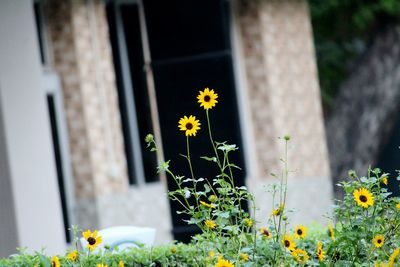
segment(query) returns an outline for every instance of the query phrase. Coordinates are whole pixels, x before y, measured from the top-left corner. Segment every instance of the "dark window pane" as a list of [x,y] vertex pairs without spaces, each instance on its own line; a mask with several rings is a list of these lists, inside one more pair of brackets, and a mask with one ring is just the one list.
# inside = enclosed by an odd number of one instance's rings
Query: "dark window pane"
[[158,176],[156,172],[157,163],[156,154],[154,153],[148,153],[144,139],[147,134],[153,132],[152,125],[152,121],[150,113],[150,106],[144,69],[144,62],[142,45],[138,12],[138,5],[121,5],[121,12],[125,30],[125,36],[127,48],[133,86],[133,92],[135,100],[136,112],[139,128],[140,143],[144,168],[146,182],[158,181]]
[[[109,4],[107,10],[113,53],[117,82],[119,101],[125,145],[125,151],[127,158],[129,180],[131,184],[136,183],[135,175],[134,156],[139,156],[134,154],[132,137],[129,127],[129,120],[127,102],[125,95],[123,86],[122,67],[120,60],[120,53],[118,44],[117,27],[123,26],[126,45],[134,98],[139,131],[140,146],[145,178],[146,182],[158,181],[159,178],[156,172],[157,161],[155,153],[148,153],[144,139],[147,134],[153,132],[150,112],[150,108],[145,78],[143,52],[141,41],[140,29],[138,11],[138,6],[134,4],[119,5]],[[116,25],[115,8],[119,8],[120,10],[122,25]]]
[[49,116],[50,120],[51,130],[53,145],[53,149],[57,174],[57,177],[59,189],[61,204],[63,219],[65,237],[67,242],[71,242],[71,238],[68,230],[69,226],[69,218],[68,213],[66,196],[64,180],[63,165],[59,135],[57,124],[57,118],[54,100],[54,97],[51,95],[47,95],[47,100]]
[[190,56],[192,55],[229,49],[229,31],[226,17],[228,13],[225,5],[224,0],[173,0],[169,1],[149,0],[144,1],[151,53],[154,61],[169,58]]
[[124,138],[125,151],[129,183],[134,184],[136,183],[135,174],[134,157],[132,147],[132,141],[131,134],[129,126],[129,122],[126,103],[124,96],[123,78],[121,68],[122,68],[120,60],[120,53],[118,45],[117,28],[115,14],[115,10],[116,6],[112,4],[107,4],[107,14],[109,30],[110,38],[112,49],[113,56],[114,66],[116,77],[118,95],[119,107],[121,118],[123,138]]
[[42,25],[43,21],[42,14],[42,3],[40,2],[35,2],[34,4],[34,8],[35,20],[37,32],[38,39],[40,51],[41,63],[44,64],[45,62],[45,54],[44,45],[43,41],[44,41]]

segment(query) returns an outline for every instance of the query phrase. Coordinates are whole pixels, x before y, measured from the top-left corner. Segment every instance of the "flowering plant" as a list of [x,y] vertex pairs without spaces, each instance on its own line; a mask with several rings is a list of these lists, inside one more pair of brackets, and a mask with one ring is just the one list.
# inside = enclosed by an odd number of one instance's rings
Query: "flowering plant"
[[[151,248],[134,248],[128,251],[117,253],[107,246],[99,253],[91,253],[103,241],[96,231],[84,231],[82,235],[87,244],[87,251],[71,250],[64,256],[45,257],[43,251],[30,256],[23,252],[8,259],[0,259],[0,266],[50,266],[54,267],[67,266],[75,267],[82,266],[108,267],[115,266],[212,266],[216,267],[255,266],[400,266],[400,199],[392,196],[387,187],[389,175],[378,169],[369,169],[366,177],[360,177],[353,171],[349,172],[350,180],[337,185],[344,189],[345,197],[341,200],[336,200],[332,216],[327,227],[309,227],[299,224],[291,227],[289,223],[291,211],[286,207],[288,177],[289,173],[288,154],[288,145],[291,139],[288,135],[281,138],[285,148],[282,160],[282,171],[273,175],[279,182],[270,186],[268,191],[272,194],[272,213],[260,215],[266,218],[267,224],[260,224],[256,219],[257,206],[254,197],[244,186],[238,187],[235,183],[235,170],[241,169],[230,160],[230,155],[238,149],[237,145],[214,141],[210,119],[210,112],[218,102],[218,94],[207,88],[200,92],[197,98],[206,115],[206,125],[211,147],[214,155],[201,158],[218,167],[215,177],[203,178],[196,177],[191,161],[190,140],[196,136],[203,126],[195,116],[191,115],[182,117],[178,122],[178,129],[185,133],[187,150],[184,157],[187,161],[191,177],[185,177],[174,173],[169,161],[161,163],[158,168],[158,172],[166,172],[175,183],[177,189],[168,192],[169,198],[182,206],[179,212],[188,218],[186,223],[198,226],[202,233],[194,236],[190,244],[175,243],[168,245]],[[157,153],[158,149],[153,136],[149,134],[146,139],[149,149]],[[73,226],[75,237],[78,232],[77,228]],[[245,203],[251,207],[249,213]]]

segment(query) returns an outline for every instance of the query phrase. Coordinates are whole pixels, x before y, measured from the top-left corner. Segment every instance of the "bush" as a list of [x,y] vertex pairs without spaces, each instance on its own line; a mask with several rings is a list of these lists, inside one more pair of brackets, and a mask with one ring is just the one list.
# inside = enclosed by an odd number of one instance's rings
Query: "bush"
[[[183,156],[187,161],[192,177],[179,176],[173,172],[168,161],[160,164],[157,170],[166,172],[177,185],[177,189],[168,193],[169,197],[180,204],[182,208],[179,212],[187,217],[187,223],[195,225],[203,232],[193,237],[191,244],[173,244],[151,248],[137,248],[122,252],[108,248],[99,253],[91,252],[103,241],[97,232],[86,231],[81,234],[88,243],[86,251],[71,250],[64,256],[54,256],[50,258],[41,253],[29,255],[22,252],[7,259],[0,260],[0,266],[98,266],[209,266],[222,267],[245,266],[361,266],[399,266],[398,259],[400,239],[400,199],[391,196],[387,189],[389,174],[383,173],[378,169],[369,169],[367,177],[358,177],[354,171],[349,172],[352,181],[339,183],[345,193],[344,199],[336,201],[333,214],[327,227],[315,226],[309,229],[303,225],[296,225],[292,230],[289,226],[289,218],[292,211],[286,208],[287,188],[289,169],[287,157],[290,136],[283,136],[281,140],[285,148],[280,175],[272,174],[279,182],[271,185],[268,190],[272,195],[272,211],[265,226],[254,220],[257,208],[253,195],[244,187],[237,187],[235,183],[234,170],[239,168],[230,161],[229,155],[237,150],[237,146],[223,142],[215,142],[212,135],[209,112],[216,105],[218,96],[213,90],[206,89],[198,95],[199,102],[206,112],[208,133],[214,155],[201,158],[218,166],[219,172],[212,178],[196,178],[193,174],[190,151],[190,139],[196,136],[201,124],[194,116],[185,116],[179,120],[179,129],[186,134],[187,153]],[[153,135],[147,135],[146,141],[150,150],[154,152],[158,151]],[[252,216],[243,208],[245,200],[250,204]],[[73,231],[77,242],[78,229],[74,227]]]

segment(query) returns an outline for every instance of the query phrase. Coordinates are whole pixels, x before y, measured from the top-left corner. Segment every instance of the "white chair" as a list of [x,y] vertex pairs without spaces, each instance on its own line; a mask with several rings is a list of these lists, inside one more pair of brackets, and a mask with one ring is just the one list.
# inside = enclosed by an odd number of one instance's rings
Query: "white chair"
[[[117,246],[120,251],[134,247],[138,247],[142,245],[148,247],[153,245],[154,243],[156,231],[154,228],[141,227],[129,226],[118,226],[114,227],[106,228],[105,229],[98,231],[98,235],[102,237],[103,242],[97,247],[95,251],[103,250],[105,245],[109,246],[113,251]],[[84,238],[80,238],[80,244],[84,250],[87,250],[87,242]]]

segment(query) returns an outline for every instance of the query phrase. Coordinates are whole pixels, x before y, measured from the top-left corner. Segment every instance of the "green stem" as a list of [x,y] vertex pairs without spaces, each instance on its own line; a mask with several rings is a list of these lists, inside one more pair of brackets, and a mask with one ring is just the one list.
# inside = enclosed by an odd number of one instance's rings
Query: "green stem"
[[218,153],[212,136],[211,127],[209,116],[208,109],[206,111],[207,122],[209,135],[209,136],[211,143],[213,147],[214,152],[216,157],[217,163],[222,173],[221,165]]
[[188,135],[186,139],[187,143],[186,141],[187,147],[187,159],[189,166],[191,174],[192,177],[190,178],[194,179],[195,179],[195,178],[191,162],[190,154],[189,141],[189,137]]

